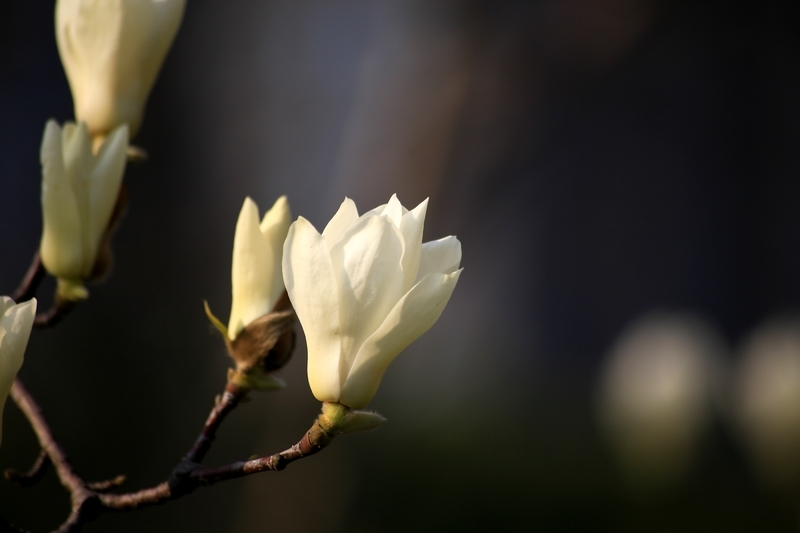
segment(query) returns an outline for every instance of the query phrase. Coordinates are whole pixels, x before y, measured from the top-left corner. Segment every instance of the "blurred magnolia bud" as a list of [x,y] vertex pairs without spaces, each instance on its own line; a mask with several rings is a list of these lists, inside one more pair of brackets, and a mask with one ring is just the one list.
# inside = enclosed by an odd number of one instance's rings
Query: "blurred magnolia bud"
[[734,413],[744,442],[749,451],[757,473],[765,484],[774,488],[785,487],[800,481],[800,317],[770,320],[758,327],[744,343],[736,369],[733,391]]
[[628,479],[639,488],[657,488],[669,486],[680,480],[687,471],[699,444],[710,423],[713,404],[720,389],[724,344],[714,330],[699,319],[690,315],[672,314],[653,314],[637,321],[625,329],[611,349],[602,372],[598,398],[598,420],[605,435]]
[[230,356],[237,362],[237,369],[231,376],[240,386],[263,390],[282,387],[282,382],[269,373],[282,367],[290,358],[295,342],[294,323],[295,317],[284,288],[281,267],[283,252],[283,244],[287,234],[291,218],[287,197],[281,196],[259,222],[258,206],[249,198],[245,199],[237,222],[234,239],[232,267],[232,305],[229,323],[227,328],[214,316],[206,303],[206,311],[211,321],[224,336]]
[[2,419],[4,406],[16,377],[22,365],[25,351],[35,316],[37,303],[36,298],[18,305],[9,297],[3,295],[0,299],[0,443],[2,439]]
[[146,101],[157,75],[179,27],[185,6],[186,0],[58,0],[55,13],[57,45],[73,96],[76,120],[86,122],[92,137],[105,136],[122,124],[128,124],[132,138],[138,131]]
[[83,285],[85,281],[98,278],[108,266],[108,251],[103,251],[113,225],[112,220],[119,200],[128,143],[128,127],[123,125],[114,130],[102,144],[95,155],[92,151],[92,143],[85,125],[68,122],[61,128],[52,120],[47,123],[41,148],[43,231],[40,247],[42,263],[49,273],[58,278],[58,298],[71,301],[87,298],[88,292]]
[[322,402],[339,403],[354,409],[365,407],[374,395],[387,368],[397,355],[435,323],[448,302],[460,275],[461,243],[453,236],[422,244],[422,235],[428,200],[409,212],[394,194],[388,203],[359,216],[354,202],[347,198],[321,234],[302,216],[291,227],[285,243],[283,270],[287,291],[305,332],[308,348],[308,378],[314,396]]

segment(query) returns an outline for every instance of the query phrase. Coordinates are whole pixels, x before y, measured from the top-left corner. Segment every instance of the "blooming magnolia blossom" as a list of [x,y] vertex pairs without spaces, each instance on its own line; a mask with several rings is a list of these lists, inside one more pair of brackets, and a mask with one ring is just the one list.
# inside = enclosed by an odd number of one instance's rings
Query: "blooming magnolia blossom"
[[55,17],[58,50],[67,75],[74,101],[76,120],[86,122],[92,136],[105,136],[118,126],[127,122],[133,136],[138,131],[145,103],[161,66],[180,25],[187,0],[57,0]]
[[59,295],[70,300],[85,298],[88,294],[82,283],[91,276],[104,233],[108,227],[119,193],[127,157],[128,127],[123,125],[112,132],[95,155],[92,151],[92,143],[85,124],[65,123],[63,130],[52,120],[47,122],[41,149],[41,158],[43,178],[42,187],[43,231],[40,248],[41,259],[48,272],[59,278]]
[[364,408],[374,395],[388,366],[400,352],[435,323],[449,300],[460,274],[461,244],[454,236],[422,244],[422,234],[428,200],[409,212],[394,195],[388,203],[359,216],[354,202],[347,198],[321,234],[302,216],[291,226],[284,247],[283,269],[285,285],[298,318],[303,326],[308,346],[308,376],[312,392],[321,402],[337,402],[354,409]]
[[232,305],[227,334],[232,342],[242,330],[254,320],[270,312],[283,292],[284,288],[281,266],[283,255],[283,246],[291,221],[291,215],[289,205],[285,196],[281,196],[265,214],[260,223],[258,206],[251,198],[246,198],[240,212],[235,231],[232,265]]
[[2,418],[4,406],[18,372],[22,365],[25,351],[35,316],[37,301],[33,299],[18,305],[9,297],[3,295],[0,299],[0,442],[2,438]]

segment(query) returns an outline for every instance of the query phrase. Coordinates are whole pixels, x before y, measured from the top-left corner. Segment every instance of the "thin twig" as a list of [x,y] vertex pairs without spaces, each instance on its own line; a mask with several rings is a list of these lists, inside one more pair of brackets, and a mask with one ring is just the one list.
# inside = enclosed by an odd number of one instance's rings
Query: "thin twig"
[[201,462],[210,448],[219,427],[222,423],[227,415],[235,408],[246,394],[244,390],[235,384],[229,382],[223,394],[210,413],[208,418],[197,440],[185,459],[190,462],[199,463]]
[[83,481],[75,472],[65,453],[57,442],[45,419],[41,409],[19,379],[17,378],[12,387],[11,396],[23,413],[27,417],[43,451],[48,455],[55,469],[61,483],[70,494],[72,506],[72,511],[69,518],[58,531],[63,533],[76,530],[77,525],[76,521],[84,511],[87,502],[94,497],[94,493],[88,489]]
[[264,457],[242,462],[237,462],[226,466],[210,468],[197,468],[191,472],[191,477],[199,483],[205,485],[209,485],[219,482],[265,471],[280,471],[286,468],[290,463],[317,453],[329,444],[335,435],[326,432],[320,425],[317,420],[304,435],[301,440],[290,448],[279,453]]
[[46,452],[42,450],[34,463],[28,472],[22,473],[12,468],[6,469],[5,474],[6,479],[21,487],[26,488],[31,487],[41,479],[47,470],[51,463],[49,456]]
[[55,326],[77,307],[77,302],[66,300],[56,297],[56,301],[52,307],[46,312],[37,314],[34,320],[34,327],[41,329]]
[[87,488],[95,492],[101,493],[102,492],[106,492],[114,488],[121,486],[126,480],[126,476],[122,475],[119,475],[114,478],[107,480],[95,482],[90,482],[86,484]]
[[34,297],[38,289],[46,274],[46,271],[41,261],[38,249],[33,257],[32,261],[23,279],[18,287],[14,292],[11,297],[16,303],[21,303]]

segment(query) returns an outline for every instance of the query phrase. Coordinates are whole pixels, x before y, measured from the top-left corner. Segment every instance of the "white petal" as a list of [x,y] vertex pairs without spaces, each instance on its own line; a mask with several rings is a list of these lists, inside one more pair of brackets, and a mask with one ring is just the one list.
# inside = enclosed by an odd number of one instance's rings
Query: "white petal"
[[7,296],[2,296],[0,299],[0,318],[4,315],[7,310],[16,305],[13,299]]
[[115,129],[111,135],[105,139],[95,158],[94,167],[90,176],[89,191],[89,216],[85,223],[89,232],[85,250],[87,263],[85,275],[89,275],[93,266],[101,239],[108,225],[119,195],[127,159],[128,137],[128,127],[124,125]]
[[142,84],[144,90],[140,93],[143,101],[146,99],[175,37],[179,28],[185,8],[186,0],[158,0],[149,3],[153,11],[149,22],[153,24],[151,28],[140,27],[135,29],[143,38],[141,59],[142,69]]
[[342,390],[340,402],[349,407],[356,409],[365,407],[373,397],[388,366],[400,352],[429,329],[438,319],[449,300],[462,270],[450,274],[430,274],[426,276],[405,295],[392,310],[383,323],[363,345],[360,350]]
[[[2,416],[5,402],[13,384],[15,378],[23,362],[25,349],[27,345],[36,310],[36,300],[32,299],[22,304],[5,308],[0,318],[0,442],[2,438]],[[8,304],[4,297],[3,306]]]
[[345,231],[356,222],[359,217],[355,203],[349,198],[345,198],[337,212],[329,222],[323,231],[322,235],[328,245],[329,249],[333,247],[341,238]]
[[42,193],[43,233],[40,245],[40,251],[43,264],[50,274],[59,277],[76,279],[81,277],[83,269],[83,243],[78,205],[65,168],[61,130],[53,120],[47,122],[41,149],[42,176]]
[[416,277],[418,281],[428,274],[433,273],[452,273],[459,267],[461,259],[461,242],[454,236],[449,236],[438,240],[423,243],[421,249],[420,267]]
[[424,199],[414,210],[406,212],[402,217],[400,226],[400,230],[404,238],[405,250],[402,261],[402,265],[404,276],[404,293],[408,291],[417,281],[417,276],[421,255],[422,239],[425,217],[428,203],[428,199]]
[[74,126],[68,122],[63,130],[62,140],[64,164],[68,181],[72,189],[76,203],[80,222],[81,248],[83,253],[81,277],[87,276],[93,262],[90,225],[91,215],[91,205],[90,194],[93,170],[95,161],[92,151],[92,142],[85,124],[81,123]]
[[258,207],[248,196],[244,202],[237,222],[234,239],[232,266],[232,306],[228,329],[229,337],[232,341],[244,327],[254,320],[270,312],[274,302],[270,302],[275,264],[273,260],[273,252],[260,230]]
[[377,216],[384,215],[388,204],[383,204],[369,211],[364,213],[360,218],[366,218],[370,216]]
[[4,355],[8,358],[10,353],[15,354],[19,359],[19,363],[21,366],[22,356],[29,337],[36,311],[37,301],[35,298],[19,304],[12,306],[6,309],[0,317],[0,328],[4,331],[6,336],[0,348],[0,355]]
[[290,227],[284,247],[283,272],[286,289],[305,334],[308,348],[308,377],[311,390],[319,401],[338,402],[342,381],[339,371],[340,347],[339,314],[339,292],[327,245],[324,239],[306,219],[300,217]]
[[341,352],[340,371],[345,378],[361,345],[380,325],[403,294],[403,277],[400,263],[403,252],[402,237],[394,223],[385,216],[372,216],[361,219],[345,233],[330,254],[339,289],[339,311],[341,335]]
[[399,229],[401,224],[401,220],[405,212],[407,212],[398,199],[396,194],[393,194],[389,201],[383,209],[382,215],[389,217]]
[[277,199],[270,210],[265,213],[260,225],[260,230],[270,247],[273,256],[272,281],[270,292],[270,311],[281,295],[284,289],[283,277],[281,271],[281,266],[283,254],[283,247],[291,221],[291,212],[287,199],[285,195]]

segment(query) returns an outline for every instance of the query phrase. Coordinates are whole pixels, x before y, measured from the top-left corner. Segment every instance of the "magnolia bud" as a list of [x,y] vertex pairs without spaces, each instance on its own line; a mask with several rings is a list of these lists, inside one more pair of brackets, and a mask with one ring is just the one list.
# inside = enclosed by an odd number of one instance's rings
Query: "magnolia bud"
[[73,96],[76,119],[87,123],[92,137],[103,137],[122,124],[128,123],[132,137],[138,131],[146,101],[157,75],[179,27],[185,6],[185,0],[58,0],[55,13],[57,45]]
[[42,263],[49,273],[58,278],[58,295],[62,300],[72,301],[86,298],[89,294],[82,283],[95,279],[106,270],[109,255],[106,249],[115,223],[121,215],[120,191],[126,162],[128,141],[128,127],[123,125],[112,132],[102,144],[96,154],[92,152],[92,143],[85,125],[67,122],[62,129],[52,120],[47,123],[41,149],[43,230],[40,249]]
[[282,388],[285,384],[278,378],[274,377],[271,373],[283,367],[291,357],[294,348],[296,335],[294,329],[295,315],[292,309],[271,312],[253,321],[239,333],[232,342],[228,337],[226,328],[212,313],[206,301],[205,308],[208,318],[222,334],[230,356],[236,362],[236,369],[229,372],[228,380],[245,389],[274,390]]

